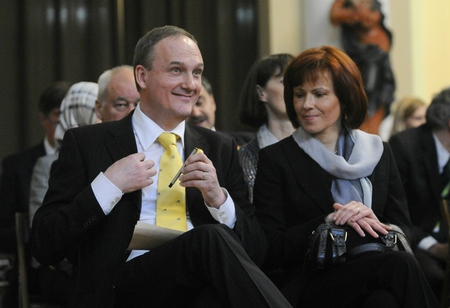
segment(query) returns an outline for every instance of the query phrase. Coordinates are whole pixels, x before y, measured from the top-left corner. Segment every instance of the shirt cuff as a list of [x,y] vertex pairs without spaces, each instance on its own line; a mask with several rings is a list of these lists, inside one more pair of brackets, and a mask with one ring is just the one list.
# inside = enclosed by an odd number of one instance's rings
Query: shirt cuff
[[102,171],[91,183],[91,187],[98,202],[100,206],[103,210],[106,216],[108,215],[119,201],[120,201],[123,194],[121,190],[115,186],[112,182],[108,180]]
[[428,251],[431,246],[435,245],[438,241],[434,238],[432,236],[428,236],[424,238],[419,242],[418,247],[419,248],[423,250]]
[[236,215],[235,206],[234,202],[226,189],[222,188],[223,192],[224,192],[226,197],[226,201],[221,205],[219,209],[217,209],[213,207],[208,206],[205,201],[205,205],[214,219],[220,223],[227,225],[230,229],[234,228],[234,227],[236,220]]

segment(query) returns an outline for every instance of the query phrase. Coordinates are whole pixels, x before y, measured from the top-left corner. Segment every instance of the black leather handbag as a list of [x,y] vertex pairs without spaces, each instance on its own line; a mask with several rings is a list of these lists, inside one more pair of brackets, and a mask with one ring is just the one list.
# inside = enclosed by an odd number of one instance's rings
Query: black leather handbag
[[317,227],[310,237],[306,256],[304,269],[307,274],[313,274],[333,267],[352,259],[362,257],[368,254],[377,253],[381,253],[389,251],[404,251],[412,253],[409,243],[404,233],[398,226],[391,224],[392,230],[386,235],[380,235],[378,239],[369,235],[362,237],[351,227],[344,225],[337,225],[333,223],[323,223]]

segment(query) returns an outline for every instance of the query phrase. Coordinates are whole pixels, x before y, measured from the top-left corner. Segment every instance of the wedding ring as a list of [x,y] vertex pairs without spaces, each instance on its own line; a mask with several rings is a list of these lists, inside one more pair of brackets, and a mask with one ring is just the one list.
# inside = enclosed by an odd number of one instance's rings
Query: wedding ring
[[203,172],[203,175],[201,180],[204,180],[206,172]]
[[356,208],[357,212],[357,214],[356,214],[357,216],[360,212],[359,208],[360,207]]

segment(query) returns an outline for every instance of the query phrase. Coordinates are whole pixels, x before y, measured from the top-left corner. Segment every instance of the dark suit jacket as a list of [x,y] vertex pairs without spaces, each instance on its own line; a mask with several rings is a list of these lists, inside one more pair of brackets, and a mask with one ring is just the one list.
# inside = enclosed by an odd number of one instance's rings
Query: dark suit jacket
[[[299,273],[305,257],[309,237],[319,224],[324,223],[324,217],[335,210],[331,207],[334,203],[331,192],[332,176],[325,171],[298,146],[291,136],[261,150],[254,190],[254,203],[258,219],[268,238],[269,246],[265,266],[271,269],[278,268],[284,268],[286,277],[295,272]],[[373,186],[372,208],[379,219],[401,226],[408,236],[412,236],[410,228],[411,224],[407,210],[406,200],[397,169],[393,156],[388,145],[384,143],[384,149],[383,154],[373,173],[369,178]]]
[[[53,164],[49,184],[49,189],[42,206],[35,215],[32,231],[33,254],[40,263],[47,265],[56,263],[68,256],[75,264],[76,269],[73,293],[69,302],[75,307],[111,307],[114,302],[114,286],[119,266],[124,263],[128,255],[127,250],[136,223],[140,215],[141,201],[141,190],[125,194],[108,216],[104,214],[93,193],[90,184],[100,171],[104,171],[114,162],[137,151],[130,115],[120,121],[105,123],[70,130],[65,133],[63,145],[57,161]],[[247,200],[247,188],[239,165],[235,143],[229,138],[222,137],[210,130],[187,125],[185,133],[185,154],[187,155],[196,147],[200,147],[213,163],[221,186],[226,188],[236,204],[237,221],[234,230],[249,254],[257,263],[262,261],[266,242],[259,225],[253,217],[254,208]],[[186,188],[186,202],[194,227],[202,224],[217,223],[211,216],[206,208],[200,191],[195,188]]]
[[15,212],[28,213],[30,185],[33,168],[38,158],[46,154],[43,140],[38,144],[18,153],[7,156],[2,162],[2,173],[0,181],[0,238],[1,246],[0,251],[10,253],[16,251],[15,222]]
[[417,128],[408,129],[395,135],[390,138],[389,143],[395,156],[403,185],[407,197],[409,210],[414,231],[418,242],[427,236],[432,235],[439,241],[446,241],[445,232],[436,234],[432,232],[436,224],[440,219],[440,210],[439,206],[441,189],[436,147],[431,130],[427,125],[423,125]]
[[219,131],[218,133],[225,135],[230,137],[236,142],[238,149],[243,145],[256,137],[256,133],[254,132],[241,131],[235,132],[229,132]]

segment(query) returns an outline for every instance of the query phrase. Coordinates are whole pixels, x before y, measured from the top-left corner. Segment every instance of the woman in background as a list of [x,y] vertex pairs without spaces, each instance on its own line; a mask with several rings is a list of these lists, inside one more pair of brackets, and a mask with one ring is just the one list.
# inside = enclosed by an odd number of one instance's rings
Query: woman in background
[[426,116],[427,104],[422,100],[418,98],[414,97],[406,97],[399,101],[399,102],[395,109],[393,125],[390,136],[391,136],[405,129],[413,127],[418,127],[426,122]]
[[387,142],[391,136],[407,128],[418,127],[426,122],[425,114],[426,116],[427,105],[424,101],[417,97],[411,96],[406,96],[399,100],[398,100],[391,105],[390,114],[381,122],[378,133],[382,140]]
[[239,154],[239,159],[244,172],[245,179],[249,186],[250,202],[254,201],[252,193],[260,149],[272,144],[292,134],[294,129],[287,115],[283,95],[283,76],[285,69],[293,58],[291,54],[283,53],[270,55],[259,60],[253,64],[248,74],[241,92],[239,111],[241,122],[258,129],[256,138],[243,145],[240,149]]

